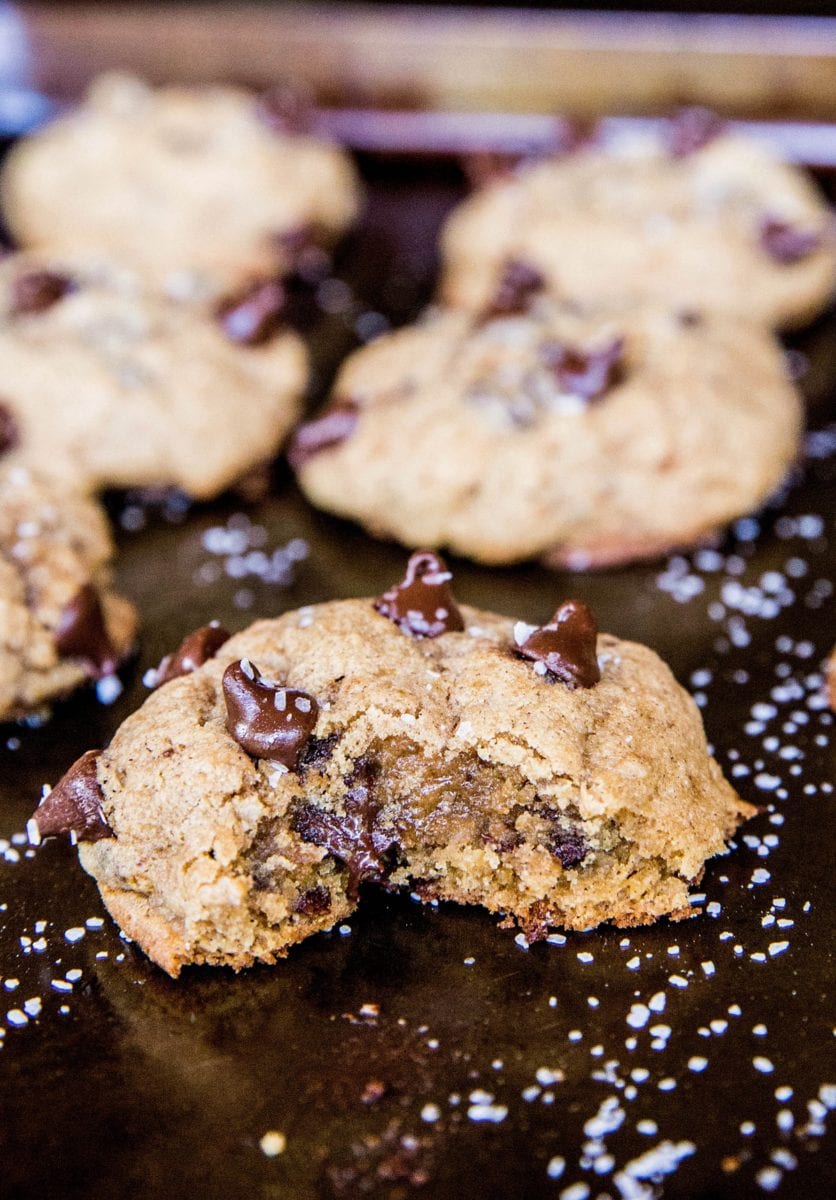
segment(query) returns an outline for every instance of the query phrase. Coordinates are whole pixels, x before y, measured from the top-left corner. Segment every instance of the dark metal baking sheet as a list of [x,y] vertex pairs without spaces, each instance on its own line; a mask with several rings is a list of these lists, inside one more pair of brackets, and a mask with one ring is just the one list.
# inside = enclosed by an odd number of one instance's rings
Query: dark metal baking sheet
[[[710,865],[703,884],[707,909],[693,921],[625,932],[605,928],[527,949],[484,912],[368,894],[347,927],[310,940],[276,968],[242,973],[191,969],[175,984],[119,937],[70,847],[54,842],[29,851],[21,835],[43,782],[53,782],[82,750],[102,744],[143,697],[142,673],[192,628],[215,616],[232,628],[303,603],[378,592],[400,575],[404,552],[308,509],[280,467],[269,498],[249,506],[232,496],[204,508],[113,499],[119,535],[118,581],[144,614],[141,651],[115,704],[102,706],[90,693],[65,702],[44,727],[4,726],[0,780],[0,1085],[1,1193],[12,1198],[309,1198],[356,1197],[525,1198],[746,1197],[770,1194],[814,1200],[835,1194],[833,1149],[824,1133],[836,1102],[833,994],[832,718],[822,694],[821,663],[832,642],[836,436],[832,410],[836,324],[831,316],[794,341],[815,426],[804,467],[784,498],[756,520],[745,520],[718,548],[603,574],[556,574],[534,567],[495,571],[455,562],[456,592],[463,600],[540,621],[568,594],[590,601],[605,629],[648,642],[667,658],[681,682],[696,694],[720,761],[746,798],[767,807],[740,836],[735,853]],[[340,254],[334,274],[298,295],[298,315],[313,337],[320,391],[341,355],[361,337],[410,318],[431,293],[433,233],[463,184],[450,162],[364,160],[371,200],[363,227]],[[287,1140],[283,1153],[270,1158],[260,1144],[268,1130]]]

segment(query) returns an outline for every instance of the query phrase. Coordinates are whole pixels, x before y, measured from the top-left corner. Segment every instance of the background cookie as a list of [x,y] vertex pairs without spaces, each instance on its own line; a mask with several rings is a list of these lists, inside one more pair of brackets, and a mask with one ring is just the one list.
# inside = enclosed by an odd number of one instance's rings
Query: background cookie
[[314,504],[410,545],[444,546],[487,563],[508,563],[536,556],[578,568],[652,556],[676,545],[692,543],[737,516],[759,506],[780,483],[798,451],[802,413],[776,341],[761,328],[724,317],[697,317],[650,309],[606,313],[552,304],[527,288],[520,272],[500,297],[505,310],[479,317],[447,311],[377,341],[348,360],[336,383],[331,410],[298,432],[291,453],[303,489]]
[[280,327],[282,294],[280,284],[265,284],[224,302],[217,312],[142,291],[135,276],[101,261],[80,263],[29,254],[12,256],[0,263],[0,354],[5,365],[1,399],[7,446],[13,456],[82,488],[174,485],[198,499],[217,494],[253,467],[273,457],[297,417],[307,380],[307,355],[298,335]]
[[22,468],[0,465],[0,721],[20,717],[39,709],[46,701],[69,693],[86,680],[112,674],[132,646],[137,620],[132,604],[109,591],[108,565],[113,551],[105,515],[96,502],[58,488]]
[[131,76],[107,75],[95,82],[84,105],[16,145],[7,160],[2,175],[2,198],[9,228],[22,246],[45,247],[56,254],[103,251],[132,266],[156,286],[180,293],[184,290],[217,292],[256,275],[274,274],[291,268],[300,237],[310,236],[328,243],[352,223],[359,209],[359,186],[351,162],[341,150],[304,130],[304,115],[283,96],[261,98],[232,88],[167,87],[156,91]]
[[444,274],[441,294],[450,303],[479,308],[489,301],[505,263],[516,258],[537,267],[555,295],[593,303],[644,301],[712,309],[760,320],[774,326],[802,325],[826,306],[836,283],[836,252],[829,209],[814,184],[797,169],[773,159],[764,149],[739,137],[720,134],[678,148],[672,124],[670,141],[644,140],[620,150],[583,147],[576,152],[520,171],[516,178],[489,186],[463,203],[450,217],[443,236]]
[[532,941],[556,925],[585,929],[608,919],[626,925],[689,914],[688,887],[751,808],[739,800],[708,753],[698,709],[651,650],[601,634],[585,606],[568,601],[542,629],[455,604],[443,564],[427,553],[413,556],[405,581],[378,599],[332,602],[257,623],[221,646],[204,665],[162,685],[120,729],[107,751],[82,757],[29,823],[34,839],[72,829],[82,842],[82,863],[98,882],[104,901],[124,931],[172,975],[189,961],[242,966],[283,956],[289,946],[352,912],[364,881],[409,887],[424,897],[479,904],[514,917]]

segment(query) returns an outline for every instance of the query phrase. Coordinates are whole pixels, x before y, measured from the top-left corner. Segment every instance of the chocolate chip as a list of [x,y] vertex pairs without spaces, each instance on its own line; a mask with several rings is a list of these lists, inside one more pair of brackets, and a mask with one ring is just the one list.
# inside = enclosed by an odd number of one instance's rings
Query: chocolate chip
[[226,728],[237,743],[253,758],[269,760],[283,765],[290,770],[296,770],[299,756],[315,727],[318,715],[318,705],[314,697],[302,691],[283,687],[263,680],[257,668],[245,658],[230,665],[224,673],[222,683],[227,712]]
[[41,270],[24,273],[15,279],[12,286],[11,312],[15,315],[26,315],[44,312],[74,288],[73,282],[69,277],[56,272]]
[[570,868],[579,864],[587,855],[589,847],[581,831],[556,822],[548,842],[548,848],[551,854],[556,857],[564,868]]
[[543,665],[548,673],[572,687],[588,688],[598,683],[601,677],[596,655],[597,625],[591,610],[582,602],[568,599],[557,610],[549,622],[528,635],[517,648],[518,654]]
[[303,750],[299,758],[298,768],[301,774],[310,769],[320,769],[331,759],[334,750],[340,739],[341,735],[340,731],[335,731],[323,738],[312,736]]
[[322,451],[336,446],[352,435],[359,418],[359,407],[352,401],[337,401],[318,418],[300,425],[295,432],[287,452],[287,456],[291,466],[296,471],[300,470],[309,460]]
[[430,551],[419,551],[410,556],[404,580],[386,592],[373,603],[376,611],[396,624],[403,633],[415,638],[436,637],[450,631],[462,631],[464,627],[463,619],[449,586],[452,576],[441,557]]
[[252,346],[261,344],[268,340],[281,325],[286,302],[285,290],[277,280],[267,280],[254,283],[238,294],[221,301],[216,310],[216,317],[228,338],[238,344]]
[[174,679],[194,671],[214,657],[217,652],[232,635],[215,620],[208,625],[198,628],[186,637],[174,653],[164,656],[154,674],[154,689]]
[[91,750],[81,756],[42,801],[32,818],[29,826],[30,840],[36,843],[43,838],[69,833],[74,841],[94,841],[115,836],[104,815],[102,806],[103,796],[97,777],[97,762],[100,751]]
[[717,114],[705,107],[695,106],[682,108],[670,121],[667,130],[667,146],[672,158],[684,158],[699,151],[723,133],[726,124]]
[[11,411],[4,404],[0,403],[0,454],[5,453],[19,445],[20,439],[18,424]]
[[609,390],[624,379],[623,361],[624,343],[623,338],[614,338],[598,348],[584,350],[570,347],[554,342],[543,347],[541,353],[546,364],[556,377],[561,392],[579,397],[588,402],[599,399]]
[[761,222],[759,233],[760,244],[767,254],[776,262],[789,265],[801,261],[815,251],[821,243],[822,235],[818,231],[800,228],[780,219],[765,215]]
[[297,86],[277,85],[264,92],[256,100],[256,111],[259,118],[272,132],[282,134],[303,134],[311,132],[315,123],[315,114],[310,98]]
[[383,882],[392,869],[390,850],[397,844],[394,838],[378,827],[380,809],[375,796],[375,784],[379,767],[370,760],[360,758],[346,783],[348,787],[344,800],[345,814],[330,812],[312,804],[303,805],[293,814],[291,826],[304,842],[320,846],[345,866],[348,872],[347,895],[352,901],[358,897],[360,884],[365,881]]
[[532,299],[545,288],[545,279],[536,267],[519,260],[511,260],[505,264],[492,299],[479,320],[488,320],[499,317],[525,314],[529,310]]
[[85,584],[63,611],[55,632],[55,642],[59,657],[80,659],[89,678],[97,679],[113,674],[118,665],[118,655],[107,629],[99,593],[91,584]]
[[331,911],[331,892],[325,885],[317,885],[301,894],[294,905],[294,911],[302,915],[311,916],[321,916]]

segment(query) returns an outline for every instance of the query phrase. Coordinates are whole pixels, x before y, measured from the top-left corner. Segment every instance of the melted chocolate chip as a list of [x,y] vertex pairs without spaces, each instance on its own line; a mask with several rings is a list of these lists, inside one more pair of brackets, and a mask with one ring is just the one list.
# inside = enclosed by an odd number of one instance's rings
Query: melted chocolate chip
[[255,759],[265,759],[279,763],[291,770],[296,770],[299,757],[315,727],[318,715],[318,705],[314,697],[302,691],[283,687],[263,680],[257,668],[245,659],[229,665],[224,674],[222,684],[227,713],[226,729],[243,750]]
[[390,589],[374,602],[375,610],[396,624],[403,633],[415,638],[436,637],[448,632],[464,630],[464,622],[449,585],[452,576],[441,557],[430,551],[419,551],[410,556],[404,580]]
[[7,452],[19,445],[20,438],[18,425],[11,411],[0,402],[0,454]]
[[694,106],[681,109],[670,121],[667,131],[667,144],[669,152],[673,158],[685,158],[697,152],[721,135],[725,127],[723,120],[711,110],[704,107]]
[[40,313],[48,309],[74,288],[73,282],[68,276],[45,270],[27,272],[17,277],[13,283],[11,310],[15,315],[27,315]]
[[308,770],[322,768],[331,758],[334,750],[340,739],[341,735],[339,731],[335,731],[323,738],[311,737],[299,757],[298,768],[301,774]]
[[94,841],[115,836],[104,816],[102,806],[103,795],[97,778],[97,762],[100,751],[92,750],[82,755],[66,773],[40,804],[32,819],[39,839],[69,833],[77,841]]
[[272,132],[282,134],[305,134],[311,131],[314,125],[314,111],[309,99],[299,88],[286,85],[278,85],[260,94],[256,102],[256,111],[259,118]]
[[760,244],[767,254],[776,262],[788,265],[801,261],[815,251],[820,245],[822,238],[818,231],[800,228],[777,218],[766,216],[761,223],[759,233]]
[[588,688],[598,683],[601,677],[596,655],[597,625],[591,610],[582,602],[568,599],[556,611],[550,622],[531,633],[516,650],[519,655],[543,664],[552,676],[573,687]]
[[548,343],[542,350],[542,355],[548,367],[554,374],[562,392],[579,397],[588,402],[599,399],[609,390],[622,381],[624,342],[622,338],[614,338],[598,348],[584,350],[568,347],[558,343]]
[[277,331],[281,324],[286,302],[285,290],[277,280],[268,280],[254,283],[243,291],[221,302],[216,311],[216,317],[228,338],[238,344],[252,346],[264,343]]
[[586,857],[589,847],[580,830],[557,822],[553,826],[553,832],[548,841],[548,848],[551,854],[557,858],[563,867],[568,869],[577,865]]
[[383,882],[392,869],[391,853],[396,840],[378,827],[380,809],[375,797],[375,783],[378,771],[377,764],[365,759],[359,759],[351,776],[345,780],[348,787],[344,800],[345,814],[330,812],[312,804],[303,805],[293,814],[292,827],[303,841],[323,847],[348,870],[347,895],[352,901],[358,897],[360,884],[365,881]]
[[64,658],[75,658],[81,660],[89,677],[96,679],[113,674],[118,665],[118,655],[107,630],[99,594],[91,584],[85,584],[63,612],[55,632],[55,644],[59,655]]
[[295,432],[287,452],[287,456],[292,468],[297,471],[316,455],[343,442],[353,433],[359,418],[359,407],[352,401],[338,401],[317,418],[299,426]]
[[293,907],[295,912],[308,916],[317,916],[327,914],[331,909],[331,892],[325,885],[316,885],[299,896]]
[[480,319],[484,320],[527,313],[534,297],[545,288],[545,279],[537,268],[523,261],[513,260],[506,264],[500,277],[493,298]]
[[176,651],[162,659],[155,673],[153,687],[158,687],[174,679],[194,671],[215,656],[217,652],[232,635],[216,621],[195,630],[184,639]]

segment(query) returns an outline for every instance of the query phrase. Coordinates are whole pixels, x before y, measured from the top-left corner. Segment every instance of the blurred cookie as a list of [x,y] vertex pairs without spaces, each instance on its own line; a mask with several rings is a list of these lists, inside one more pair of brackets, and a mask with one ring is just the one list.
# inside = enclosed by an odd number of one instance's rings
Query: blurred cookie
[[613,312],[558,305],[539,294],[536,275],[521,269],[507,273],[486,314],[438,311],[419,324],[384,337],[355,353],[345,364],[335,386],[331,408],[297,432],[289,452],[303,490],[314,504],[411,546],[434,545],[495,565],[542,556],[553,564],[581,568],[655,556],[674,547],[692,544],[766,500],[782,481],[798,450],[802,421],[800,401],[786,373],[781,349],[767,330],[737,320],[642,308]]
[[108,565],[113,552],[105,513],[95,501],[65,491],[21,468],[0,464],[0,721],[18,718],[39,710],[47,701],[66,695],[86,681],[113,674],[132,647],[137,621],[132,604],[110,591]]
[[611,150],[588,143],[575,152],[520,170],[515,177],[490,185],[466,200],[450,217],[443,236],[443,299],[452,304],[478,309],[487,305],[508,262],[521,261],[537,269],[554,295],[594,304],[650,302],[737,314],[777,327],[794,326],[807,322],[828,304],[836,284],[836,244],[829,207],[814,184],[801,170],[778,161],[756,143],[723,132],[721,125],[686,114],[661,137],[649,136]]
[[629,925],[691,915],[688,886],[700,878],[707,858],[724,850],[727,837],[754,810],[739,799],[709,755],[698,709],[652,650],[597,632],[591,612],[580,602],[566,601],[542,628],[456,604],[445,565],[431,552],[413,555],[404,580],[376,600],[340,600],[258,622],[161,687],[120,728],[107,751],[86,753],[44,800],[29,824],[31,840],[70,831],[79,839],[82,864],[98,882],[104,902],[127,935],[172,976],[189,962],[245,967],[257,960],[272,962],[313,932],[330,928],[354,910],[363,883],[409,888],[425,898],[479,904],[513,919],[533,941],[556,925],[584,930],[605,921]]
[[105,75],[94,84],[82,105],[16,145],[4,164],[1,189],[7,224],[20,244],[64,255],[102,251],[134,268],[154,286],[177,294],[216,294],[256,276],[276,275],[292,268],[301,245],[309,237],[328,245],[354,221],[361,201],[355,169],[343,151],[308,132],[304,112],[284,94],[262,97],[228,87],[168,87],[154,90],[133,76]]
[[141,290],[134,275],[102,262],[68,262],[43,255],[21,254],[0,261],[0,353],[4,366],[0,400],[12,456],[88,491],[104,487],[175,486],[198,499],[213,496],[274,455],[299,414],[307,377],[307,352],[298,336],[281,326],[283,291],[278,283],[260,284],[212,309],[176,302]]

